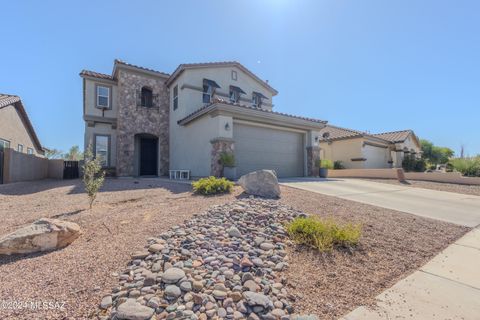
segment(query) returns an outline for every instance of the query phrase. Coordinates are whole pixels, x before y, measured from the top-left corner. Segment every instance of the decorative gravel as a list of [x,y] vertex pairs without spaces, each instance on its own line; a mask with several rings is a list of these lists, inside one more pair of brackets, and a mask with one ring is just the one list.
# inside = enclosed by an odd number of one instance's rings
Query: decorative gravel
[[[134,253],[127,269],[119,276],[120,282],[111,295],[104,298],[106,302],[100,307],[110,312],[110,318],[125,319],[149,319],[156,313],[156,319],[249,319],[289,319],[294,310],[291,303],[294,298],[290,296],[285,288],[286,279],[281,276],[281,271],[288,267],[287,254],[287,246],[288,238],[283,224],[302,214],[274,200],[265,200],[252,198],[214,207],[183,224],[172,227],[170,231],[164,232],[157,238],[150,239],[144,250]],[[111,302],[114,307],[109,311]]]
[[363,179],[365,180],[396,185],[401,185],[401,186],[421,188],[429,189],[433,190],[451,192],[472,195],[480,196],[480,185],[465,185],[448,183],[432,182],[428,181],[410,180],[406,183],[402,183],[395,179]]

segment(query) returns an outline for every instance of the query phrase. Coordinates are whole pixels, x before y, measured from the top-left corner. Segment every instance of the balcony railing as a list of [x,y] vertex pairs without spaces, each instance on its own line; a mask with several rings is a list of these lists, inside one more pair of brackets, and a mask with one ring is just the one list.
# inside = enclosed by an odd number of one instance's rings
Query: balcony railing
[[152,94],[146,93],[141,90],[137,90],[136,93],[136,106],[138,107],[151,108],[159,108],[159,104],[158,99],[159,101],[159,95],[157,94]]

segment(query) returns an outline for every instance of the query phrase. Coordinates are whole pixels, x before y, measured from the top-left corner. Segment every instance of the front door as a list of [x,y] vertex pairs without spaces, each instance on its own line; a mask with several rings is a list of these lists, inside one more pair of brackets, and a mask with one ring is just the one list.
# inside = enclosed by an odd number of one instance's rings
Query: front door
[[157,175],[158,152],[157,151],[158,139],[146,138],[141,138],[140,143],[140,175]]

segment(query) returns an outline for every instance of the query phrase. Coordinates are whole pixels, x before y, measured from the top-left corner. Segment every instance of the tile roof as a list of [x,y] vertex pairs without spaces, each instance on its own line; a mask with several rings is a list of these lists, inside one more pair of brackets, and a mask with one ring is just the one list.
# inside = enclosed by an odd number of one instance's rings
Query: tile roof
[[293,115],[288,114],[280,112],[266,110],[257,108],[250,106],[230,102],[230,101],[218,98],[215,98],[212,102],[198,109],[177,122],[180,124],[185,121],[189,119],[194,119],[204,111],[214,105],[219,103],[245,109],[253,110],[278,115],[284,116],[292,118],[297,119],[323,124],[327,123],[327,121]]
[[402,142],[406,140],[411,133],[412,135],[413,131],[411,130],[400,130],[402,131],[398,131],[386,132],[377,134],[373,134],[371,135],[394,143]]
[[103,79],[114,80],[113,76],[105,74],[92,71],[88,70],[82,70],[80,73],[81,76],[86,76]]
[[17,95],[0,94],[0,108],[13,104],[20,101],[20,97],[16,96]]
[[119,64],[131,67],[142,70],[157,73],[164,76],[169,77],[170,75],[170,74],[152,69],[136,65],[128,63],[119,59],[115,59],[115,64]]
[[36,134],[32,124],[26,112],[21,100],[19,96],[6,94],[0,94],[0,109],[10,105],[14,105],[17,109],[20,114],[23,118],[25,125],[31,136],[33,141],[36,145],[38,151],[42,153],[45,152]]
[[343,128],[335,126],[329,125],[326,126],[326,127],[320,130],[320,141],[329,141],[341,139],[345,139],[357,137],[363,137],[366,133],[350,129]]
[[171,75],[167,82],[167,86],[182,72],[186,69],[192,68],[213,67],[231,66],[235,66],[242,70],[250,76],[258,81],[267,88],[275,94],[278,94],[278,91],[271,87],[268,82],[261,79],[251,71],[244,66],[240,63],[236,61],[219,61],[221,62],[216,62],[194,63],[180,64],[176,69]]

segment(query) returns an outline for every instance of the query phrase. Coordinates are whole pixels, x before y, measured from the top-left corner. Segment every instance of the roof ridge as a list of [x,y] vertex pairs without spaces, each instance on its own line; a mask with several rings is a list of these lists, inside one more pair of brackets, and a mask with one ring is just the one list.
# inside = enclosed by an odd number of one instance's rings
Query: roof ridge
[[352,132],[362,134],[368,134],[367,132],[361,131],[355,129],[351,129],[337,126],[328,124],[325,128],[330,127],[343,130]]
[[406,130],[402,130],[390,131],[384,132],[372,134],[373,135],[390,134],[395,133],[412,132],[414,131],[411,129],[404,129]]
[[164,72],[141,66],[129,63],[120,59],[117,58],[113,60],[115,64],[122,64],[130,67],[137,68],[143,70],[157,73],[162,74],[166,76],[170,76],[170,74]]

